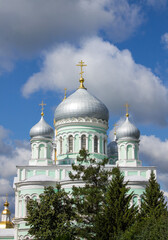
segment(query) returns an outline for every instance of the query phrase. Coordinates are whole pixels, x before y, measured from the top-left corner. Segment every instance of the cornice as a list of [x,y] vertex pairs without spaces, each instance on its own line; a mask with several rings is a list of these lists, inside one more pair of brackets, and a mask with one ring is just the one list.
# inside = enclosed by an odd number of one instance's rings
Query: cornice
[[80,118],[69,118],[60,120],[56,122],[55,123],[55,128],[58,129],[59,127],[73,125],[71,124],[76,125],[82,124],[83,125],[88,125],[93,126],[93,124],[96,126],[104,128],[107,130],[108,128],[108,122],[105,120],[93,118],[86,117],[84,118],[78,117]]

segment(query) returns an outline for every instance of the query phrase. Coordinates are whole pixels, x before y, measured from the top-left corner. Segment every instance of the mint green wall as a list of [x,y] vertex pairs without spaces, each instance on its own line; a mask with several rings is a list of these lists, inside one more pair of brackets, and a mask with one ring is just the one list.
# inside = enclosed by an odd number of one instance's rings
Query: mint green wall
[[30,194],[31,195],[35,193],[39,195],[42,193],[43,193],[43,188],[39,189],[38,188],[34,189],[25,189],[20,191],[20,195]]
[[146,177],[146,171],[141,171],[140,174],[142,177]]
[[27,170],[26,172],[27,178],[29,178],[33,176],[33,170]]
[[55,177],[55,171],[49,170],[48,174],[49,174],[50,177]]
[[37,170],[36,173],[36,175],[46,175],[46,171],[41,170]]
[[137,176],[138,174],[138,172],[136,171],[128,171],[128,176],[135,176],[133,175]]
[[3,237],[5,236],[1,237],[0,235],[0,240],[9,240],[14,239],[14,236],[8,237]]

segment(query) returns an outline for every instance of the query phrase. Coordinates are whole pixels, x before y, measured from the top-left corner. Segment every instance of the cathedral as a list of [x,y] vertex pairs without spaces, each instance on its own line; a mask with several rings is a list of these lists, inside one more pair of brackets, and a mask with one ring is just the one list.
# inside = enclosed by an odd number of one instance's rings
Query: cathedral
[[15,193],[15,215],[11,223],[9,205],[7,199],[4,205],[4,209],[2,212],[0,226],[0,239],[28,240],[32,239],[28,232],[29,228],[24,220],[27,214],[27,210],[26,206],[29,199],[39,199],[39,195],[43,193],[44,187],[49,186],[55,187],[58,181],[67,192],[71,191],[73,185],[82,186],[84,182],[72,182],[69,177],[69,173],[71,170],[71,164],[76,163],[80,148],[88,150],[91,158],[95,158],[98,161],[108,157],[109,161],[105,168],[111,170],[114,166],[118,165],[130,187],[134,194],[132,201],[140,206],[141,197],[150,176],[152,169],[156,175],[156,168],[143,166],[139,156],[140,132],[129,119],[129,114],[127,109],[124,123],[116,129],[114,141],[108,143],[108,139],[107,132],[108,128],[109,112],[106,106],[97,98],[92,95],[84,86],[83,69],[85,65],[82,61],[78,64],[81,68],[80,86],[76,91],[68,97],[65,96],[62,102],[56,107],[54,115],[54,130],[45,120],[43,110],[44,103],[42,101],[42,111],[40,121],[31,128],[30,133],[31,155],[27,166],[17,166],[17,175],[14,179],[13,185]]

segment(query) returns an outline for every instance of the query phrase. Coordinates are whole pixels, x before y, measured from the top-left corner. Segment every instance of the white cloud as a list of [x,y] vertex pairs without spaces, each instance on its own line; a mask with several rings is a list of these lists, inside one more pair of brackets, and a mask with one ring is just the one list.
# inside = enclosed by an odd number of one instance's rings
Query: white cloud
[[159,171],[163,173],[163,172],[167,173],[168,165],[168,139],[164,140],[166,141],[161,141],[158,137],[151,135],[153,136],[141,136],[140,148],[140,152],[144,157],[145,155],[145,159],[147,162],[156,166],[158,166]]
[[51,0],[11,0],[0,0],[0,61],[1,63],[0,72],[3,68],[10,71],[12,65],[10,60],[25,56],[31,56],[42,50],[50,47],[57,42],[64,41],[74,41],[78,42],[81,37],[97,35],[103,32],[104,35],[112,40],[119,41],[123,41],[133,34],[137,28],[143,21],[143,17],[139,6],[135,4],[131,4],[128,0],[78,0],[59,0],[55,1]]
[[[0,176],[4,178],[4,177],[8,177],[12,176],[16,174],[16,165],[23,165],[27,163],[31,155],[30,154],[30,144],[26,141],[21,141],[17,140],[13,142],[13,141],[10,140],[9,135],[10,131],[6,129],[2,126],[0,126],[0,167],[1,165],[0,172]],[[0,184],[1,186],[1,181]]]
[[0,192],[0,196],[6,196],[6,194],[10,195],[13,194],[13,190],[10,184],[9,180],[2,178],[0,180],[0,187],[1,191]]
[[158,167],[157,168],[157,175],[158,181],[162,183],[162,187],[167,190],[168,190],[168,139],[164,140],[166,141],[161,141],[158,137],[151,135],[153,136],[141,136],[140,149],[140,154],[142,162],[145,161],[147,164]]
[[89,65],[85,69],[85,76],[86,80],[85,84],[89,91],[102,100],[114,114],[121,115],[121,109],[123,109],[123,105],[127,102],[131,105],[131,112],[134,113],[135,120],[147,123],[167,124],[168,108],[168,91],[159,78],[151,72],[151,70],[139,64],[136,64],[129,50],[120,50],[112,44],[106,42],[99,38],[96,37],[83,40],[78,47],[68,44],[64,44],[60,45],[51,51],[45,53],[43,65],[40,72],[35,74],[28,79],[22,90],[23,95],[26,97],[35,92],[41,90],[52,90],[59,91],[66,87],[70,90],[75,90],[78,86],[78,77],[79,69],[75,66],[78,61],[82,59]]
[[166,33],[161,36],[161,41],[163,45],[167,50],[168,48],[168,33]]
[[28,164],[28,159],[29,161],[31,154],[30,156],[30,151],[29,149],[16,147],[13,151],[12,156],[5,156],[5,155],[0,157],[0,164],[1,166],[0,171],[0,175],[3,177],[7,177],[11,176],[16,175],[16,165],[24,165]]

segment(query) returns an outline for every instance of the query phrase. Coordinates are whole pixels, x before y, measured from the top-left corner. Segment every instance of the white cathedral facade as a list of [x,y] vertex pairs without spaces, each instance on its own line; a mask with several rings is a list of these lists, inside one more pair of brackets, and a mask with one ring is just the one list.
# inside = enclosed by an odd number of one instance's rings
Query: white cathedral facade
[[[156,168],[143,166],[139,156],[140,131],[130,122],[128,113],[127,111],[125,122],[117,128],[115,140],[107,146],[108,138],[107,133],[108,127],[109,113],[107,107],[98,99],[89,93],[84,86],[84,81],[81,70],[80,86],[73,94],[63,100],[56,108],[54,116],[54,129],[45,122],[43,110],[41,114],[41,118],[39,122],[31,128],[30,133],[31,154],[28,165],[24,166],[17,166],[17,175],[14,179],[15,203],[15,216],[13,220],[13,225],[10,225],[10,228],[2,224],[9,221],[10,211],[2,212],[2,218],[0,224],[0,239],[28,240],[33,238],[27,233],[29,228],[24,220],[27,214],[26,206],[29,199],[39,199],[39,195],[43,193],[45,186],[54,186],[59,182],[68,193],[74,184],[82,186],[83,182],[75,182],[70,180],[69,173],[71,170],[71,164],[77,161],[77,157],[80,149],[85,148],[90,153],[90,157],[94,158],[98,161],[109,156],[109,164],[105,167],[109,170],[118,165],[123,173],[126,181],[129,181],[129,186],[134,193],[133,201],[137,204],[140,204],[142,194],[150,176],[152,170],[156,173]],[[8,204],[6,203],[5,207],[8,208]],[[83,61],[80,62],[82,68]]]

